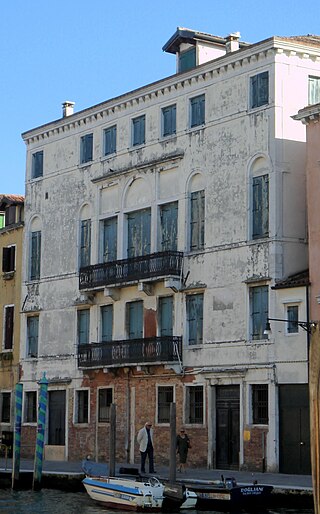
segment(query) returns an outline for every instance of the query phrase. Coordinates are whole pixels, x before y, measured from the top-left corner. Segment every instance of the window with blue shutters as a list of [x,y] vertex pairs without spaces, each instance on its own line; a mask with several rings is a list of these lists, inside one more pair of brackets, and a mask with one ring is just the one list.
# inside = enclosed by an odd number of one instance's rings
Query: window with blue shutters
[[159,300],[158,313],[159,311],[159,336],[173,336],[173,311],[174,307],[172,295],[167,297],[160,297]]
[[106,305],[101,307],[101,341],[105,342],[106,341],[112,341],[113,337],[113,305],[109,304],[111,305]]
[[142,209],[144,210],[135,211],[127,215],[128,227],[128,257],[130,258],[150,254],[151,242],[151,209]]
[[31,233],[30,252],[30,277],[29,275],[30,280],[39,280],[40,278],[41,251],[41,231],[36,231]]
[[132,144],[133,146],[140,145],[145,143],[145,115],[142,115],[132,120]]
[[202,190],[191,193],[190,200],[190,251],[202,250],[204,247],[205,223],[205,192],[206,191]]
[[298,333],[299,329],[298,323],[299,315],[299,309],[298,305],[288,305],[286,309],[286,318],[288,321],[288,323],[286,323],[286,330],[287,334],[291,334]]
[[36,358],[38,355],[38,342],[39,320],[39,316],[29,316],[27,319],[27,357],[30,358]]
[[179,72],[183,72],[191,69],[195,67],[196,65],[196,47],[193,47],[179,54]]
[[80,243],[79,266],[84,267],[90,265],[91,243],[91,220],[82,220],[80,226]]
[[130,302],[126,304],[127,314],[127,323],[128,339],[139,339],[143,338],[143,301],[133,301],[135,302]]
[[80,150],[80,160],[81,164],[89,162],[93,160],[93,133],[89,133],[91,134],[85,134],[87,135],[81,137]]
[[253,187],[252,196],[252,239],[268,237],[269,233],[269,175],[264,175],[262,176],[254,177],[252,181],[252,189]]
[[162,108],[162,136],[165,137],[176,134],[176,105],[172,105]]
[[310,105],[320,103],[320,77],[314,76],[309,76],[308,81],[308,104]]
[[117,217],[114,217],[103,220],[101,223],[102,231],[101,236],[102,242],[101,240],[102,248],[102,256],[101,262],[111,262],[117,260]]
[[161,239],[160,243],[161,251],[177,251],[178,227],[178,202],[170,202],[172,203],[165,204],[160,207],[160,235]]
[[197,126],[203,125],[205,122],[205,95],[203,94],[196,97],[190,99],[190,126],[191,128]]
[[250,108],[254,108],[259,107],[265,105],[269,103],[269,75],[267,71],[258,74],[250,78]]
[[202,344],[203,340],[203,294],[188,295],[186,298],[187,323],[188,333],[188,345],[195,345]]
[[266,338],[264,334],[268,316],[268,286],[259,286],[255,287],[250,287],[250,336],[252,340],[262,340]]
[[88,309],[82,309],[77,311],[77,335],[78,343],[79,345],[84,344],[88,344],[90,341],[90,331],[90,310]]
[[104,155],[106,156],[112,154],[116,152],[116,147],[117,129],[116,125],[114,125],[104,130]]
[[34,179],[43,176],[43,151],[39,151],[32,154],[32,165],[31,178]]

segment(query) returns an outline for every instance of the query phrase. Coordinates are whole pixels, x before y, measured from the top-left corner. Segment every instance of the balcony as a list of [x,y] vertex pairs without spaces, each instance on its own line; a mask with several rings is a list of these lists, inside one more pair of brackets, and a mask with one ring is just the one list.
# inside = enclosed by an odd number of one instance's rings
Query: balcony
[[178,336],[162,336],[156,337],[140,339],[124,340],[96,343],[78,345],[78,368],[122,367],[130,365],[144,365],[181,362],[182,356],[182,337]]
[[135,282],[145,279],[160,278],[170,276],[180,277],[183,259],[183,252],[165,251],[131,258],[93,265],[81,268],[79,272],[79,290],[91,289],[114,285],[120,285],[127,282]]

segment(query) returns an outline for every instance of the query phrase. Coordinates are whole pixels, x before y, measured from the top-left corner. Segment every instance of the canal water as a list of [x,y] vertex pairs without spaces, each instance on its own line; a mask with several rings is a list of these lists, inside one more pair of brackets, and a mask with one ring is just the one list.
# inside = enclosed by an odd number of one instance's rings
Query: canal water
[[[115,512],[119,514],[127,514],[120,511],[111,511],[97,506],[88,496],[86,492],[77,492],[73,493],[54,490],[44,489],[38,492],[30,491],[15,491],[2,489],[0,492],[0,514],[4,513],[9,514],[96,514],[115,514]],[[264,510],[262,514],[313,514],[313,509],[301,509],[297,510],[293,509],[284,508],[282,509],[276,509]],[[202,511],[186,510],[184,514],[209,514],[209,511]],[[211,514],[217,511],[210,511]],[[247,514],[242,511],[241,514]]]

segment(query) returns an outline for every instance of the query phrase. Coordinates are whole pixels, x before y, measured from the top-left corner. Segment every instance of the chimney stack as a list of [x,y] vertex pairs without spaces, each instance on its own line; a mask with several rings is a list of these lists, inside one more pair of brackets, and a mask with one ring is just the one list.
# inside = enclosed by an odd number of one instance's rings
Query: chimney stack
[[226,52],[228,53],[233,52],[239,50],[239,46],[240,32],[230,33],[226,38]]
[[75,102],[67,101],[65,101],[62,105],[62,113],[63,117],[66,117],[72,115],[74,112],[74,108]]

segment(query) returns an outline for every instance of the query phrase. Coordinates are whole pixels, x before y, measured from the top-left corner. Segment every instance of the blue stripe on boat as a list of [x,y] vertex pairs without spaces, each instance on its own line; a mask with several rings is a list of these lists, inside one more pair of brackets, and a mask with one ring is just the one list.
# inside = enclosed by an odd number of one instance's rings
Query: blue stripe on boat
[[139,488],[137,487],[132,488],[127,486],[120,485],[112,483],[110,484],[106,482],[102,482],[97,480],[91,480],[84,478],[83,483],[93,486],[100,487],[98,488],[109,490],[113,490],[121,492],[126,493],[137,495],[143,495],[143,494]]

